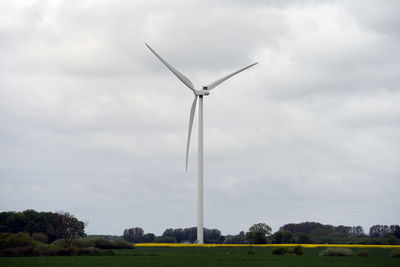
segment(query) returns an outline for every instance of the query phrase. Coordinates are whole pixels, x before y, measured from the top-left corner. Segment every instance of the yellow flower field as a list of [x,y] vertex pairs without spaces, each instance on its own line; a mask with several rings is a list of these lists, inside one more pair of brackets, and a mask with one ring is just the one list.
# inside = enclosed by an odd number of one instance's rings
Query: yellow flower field
[[[250,246],[258,247],[262,247],[295,246],[301,246],[306,248],[325,247],[339,247],[360,248],[400,248],[400,245],[372,245],[350,244],[352,245],[344,244],[257,244]],[[245,244],[193,244],[171,243],[138,243],[134,246],[141,247],[245,247],[251,245]]]

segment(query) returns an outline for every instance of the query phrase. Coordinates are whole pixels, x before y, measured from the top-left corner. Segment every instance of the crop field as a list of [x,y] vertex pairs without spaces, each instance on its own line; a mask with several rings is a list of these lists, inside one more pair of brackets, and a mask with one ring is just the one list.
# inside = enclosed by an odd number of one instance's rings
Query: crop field
[[[4,267],[11,266],[15,267],[42,266],[68,266],[72,267],[89,266],[290,266],[358,266],[371,267],[380,266],[384,267],[395,266],[400,266],[400,258],[396,258],[389,256],[394,247],[349,247],[354,252],[354,256],[318,256],[326,247],[304,247],[304,254],[300,256],[290,254],[280,255],[271,255],[272,246],[218,246],[212,247],[208,246],[138,246],[133,250],[115,250],[116,256],[58,256],[36,257],[4,257],[0,258],[0,266]],[[356,256],[360,250],[367,252],[367,256]]]

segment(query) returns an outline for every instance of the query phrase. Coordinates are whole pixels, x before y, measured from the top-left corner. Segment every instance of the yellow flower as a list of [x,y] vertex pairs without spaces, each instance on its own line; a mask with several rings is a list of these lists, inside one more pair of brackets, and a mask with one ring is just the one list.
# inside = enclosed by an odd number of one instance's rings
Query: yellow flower
[[[254,244],[250,246],[258,247],[276,247],[281,246],[285,247],[292,246],[301,246],[306,248],[325,247],[339,247],[362,248],[400,248],[400,245],[372,245],[350,244],[352,245],[346,244]],[[246,247],[251,245],[248,244],[194,244],[172,243],[138,243],[134,246],[141,247]]]

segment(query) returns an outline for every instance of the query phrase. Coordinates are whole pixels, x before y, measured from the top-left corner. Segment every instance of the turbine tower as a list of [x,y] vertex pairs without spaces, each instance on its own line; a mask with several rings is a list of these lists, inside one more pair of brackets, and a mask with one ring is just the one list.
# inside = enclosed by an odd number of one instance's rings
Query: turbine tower
[[198,214],[197,237],[197,244],[204,244],[203,225],[203,96],[209,95],[210,91],[211,90],[223,82],[235,75],[257,64],[258,62],[252,64],[219,79],[213,82],[206,86],[202,86],[202,90],[197,90],[192,83],[188,78],[178,71],[168,63],[152,49],[149,45],[145,43],[145,44],[150,50],[170,71],[190,89],[194,92],[194,99],[191,107],[189,123],[188,136],[186,150],[186,170],[187,172],[188,161],[188,157],[191,135],[197,100],[199,97],[199,107],[198,130]]

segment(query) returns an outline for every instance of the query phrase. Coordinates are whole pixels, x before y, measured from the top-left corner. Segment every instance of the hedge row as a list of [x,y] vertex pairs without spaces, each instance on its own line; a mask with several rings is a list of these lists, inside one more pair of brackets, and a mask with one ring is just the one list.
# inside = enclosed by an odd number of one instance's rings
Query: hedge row
[[88,256],[112,256],[116,253],[112,250],[101,250],[97,248],[83,248],[79,249],[73,248],[57,248],[39,249],[33,246],[28,246],[26,247],[10,248],[6,248],[0,251],[0,256],[5,257],[10,257],[33,256],[79,256],[83,255]]

